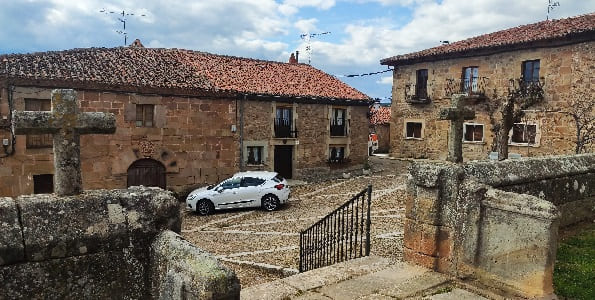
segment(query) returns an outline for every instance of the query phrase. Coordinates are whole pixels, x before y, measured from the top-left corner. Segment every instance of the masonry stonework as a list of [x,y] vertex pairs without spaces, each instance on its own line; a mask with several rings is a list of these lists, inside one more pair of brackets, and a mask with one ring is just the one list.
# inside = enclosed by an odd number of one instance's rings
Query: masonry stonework
[[[568,111],[568,100],[575,96],[581,97],[586,101],[593,101],[592,96],[594,92],[591,66],[595,65],[595,42],[590,41],[565,46],[509,51],[495,54],[472,57],[448,59],[396,66],[393,76],[393,95],[391,129],[391,155],[398,157],[427,158],[445,160],[447,155],[447,138],[449,126],[447,121],[438,120],[437,116],[440,110],[449,106],[450,98],[446,93],[448,79],[460,80],[462,69],[471,66],[478,67],[478,75],[485,83],[485,98],[471,101],[466,106],[476,111],[476,118],[467,122],[484,124],[483,142],[465,142],[463,146],[464,160],[487,159],[494,138],[491,129],[490,115],[485,107],[485,102],[497,101],[506,94],[510,79],[517,79],[521,77],[521,66],[523,61],[540,59],[539,77],[543,77],[545,102],[527,112],[524,120],[538,124],[537,144],[525,146],[511,145],[508,151],[524,156],[538,156],[546,154],[569,154],[574,152],[576,131],[572,119],[562,112]],[[420,69],[428,69],[427,93],[430,99],[430,103],[408,103],[405,98],[407,85],[416,84],[416,72]],[[418,121],[423,123],[423,136],[419,139],[405,139],[404,126],[407,121]],[[499,111],[491,116],[500,121]]]

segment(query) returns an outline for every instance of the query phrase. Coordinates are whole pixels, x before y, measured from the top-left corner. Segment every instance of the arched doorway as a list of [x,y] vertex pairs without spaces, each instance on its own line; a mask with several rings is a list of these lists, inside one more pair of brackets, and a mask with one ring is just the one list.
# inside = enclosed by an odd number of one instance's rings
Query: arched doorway
[[151,159],[140,159],[131,164],[127,172],[127,186],[137,186],[139,185],[160,187],[164,189],[166,188],[166,183],[165,168],[163,164],[158,161]]

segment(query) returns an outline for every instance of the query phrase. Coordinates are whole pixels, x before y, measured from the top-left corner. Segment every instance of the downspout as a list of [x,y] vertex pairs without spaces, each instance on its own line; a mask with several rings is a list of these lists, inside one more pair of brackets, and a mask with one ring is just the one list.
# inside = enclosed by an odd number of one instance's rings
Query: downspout
[[244,145],[244,138],[243,134],[244,126],[244,104],[248,95],[244,94],[242,99],[240,101],[240,105],[239,110],[240,114],[239,127],[239,139],[240,149],[239,153],[240,157],[240,171],[245,171],[244,152],[243,143]]

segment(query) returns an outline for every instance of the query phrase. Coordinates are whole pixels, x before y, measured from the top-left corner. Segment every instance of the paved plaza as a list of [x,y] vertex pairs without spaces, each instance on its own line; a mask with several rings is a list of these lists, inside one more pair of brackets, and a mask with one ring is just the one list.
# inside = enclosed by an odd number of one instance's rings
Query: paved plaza
[[257,209],[249,209],[221,211],[207,217],[184,211],[182,233],[185,238],[199,247],[213,254],[236,272],[241,281],[243,288],[281,278],[298,273],[299,259],[299,232],[319,220],[371,184],[373,188],[371,210],[371,255],[381,256],[396,261],[400,260],[402,255],[402,245],[405,189],[406,179],[404,175],[389,175],[362,176],[346,179],[338,179],[316,183],[304,183],[292,186],[292,192],[289,203],[276,212],[268,212]]

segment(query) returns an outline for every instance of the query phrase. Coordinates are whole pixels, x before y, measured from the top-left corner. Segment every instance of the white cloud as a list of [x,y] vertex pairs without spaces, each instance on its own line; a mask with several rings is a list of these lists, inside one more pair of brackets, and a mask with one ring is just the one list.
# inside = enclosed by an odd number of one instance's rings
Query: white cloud
[[316,24],[318,20],[314,18],[309,18],[311,19],[301,19],[297,21],[294,23],[294,27],[299,30],[300,33],[311,33],[319,31],[316,26]]
[[393,83],[393,77],[391,76],[384,76],[386,77],[381,77],[380,79],[376,81],[376,83],[386,85],[392,85]]

